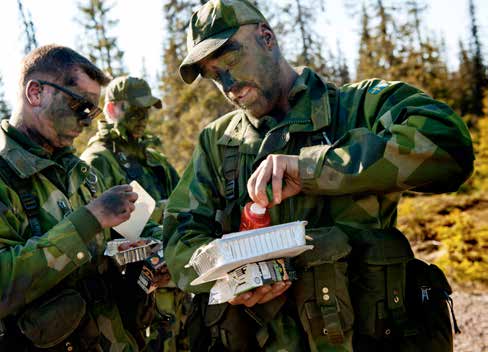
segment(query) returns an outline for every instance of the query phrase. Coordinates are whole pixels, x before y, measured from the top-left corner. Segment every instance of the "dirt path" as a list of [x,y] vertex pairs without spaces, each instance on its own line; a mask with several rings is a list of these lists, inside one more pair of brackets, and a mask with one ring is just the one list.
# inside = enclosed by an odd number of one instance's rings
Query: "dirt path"
[[471,293],[458,290],[452,295],[454,302],[454,308],[458,324],[462,333],[454,336],[454,352],[488,352],[488,292],[480,293]]

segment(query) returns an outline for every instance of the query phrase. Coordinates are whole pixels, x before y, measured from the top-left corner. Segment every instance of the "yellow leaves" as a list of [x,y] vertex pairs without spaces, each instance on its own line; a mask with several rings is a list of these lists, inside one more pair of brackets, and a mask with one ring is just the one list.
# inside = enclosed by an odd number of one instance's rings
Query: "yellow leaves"
[[409,197],[402,200],[399,209],[399,228],[404,232],[411,242],[417,256],[435,263],[445,270],[449,277],[455,281],[462,284],[473,283],[488,284],[488,237],[488,199],[485,193],[478,193],[474,195],[444,195]]
[[447,224],[437,228],[438,234],[446,253],[437,260],[437,264],[445,270],[455,281],[465,283],[471,281],[476,281],[488,283],[488,278],[486,274],[488,270],[488,227],[475,228],[473,217],[457,209],[447,216]]

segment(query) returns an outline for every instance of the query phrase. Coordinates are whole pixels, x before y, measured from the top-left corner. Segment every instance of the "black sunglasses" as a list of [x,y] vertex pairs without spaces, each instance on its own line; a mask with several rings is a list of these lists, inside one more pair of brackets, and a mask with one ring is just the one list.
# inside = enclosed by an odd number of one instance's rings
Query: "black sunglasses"
[[83,120],[88,118],[91,120],[95,118],[102,113],[102,110],[97,106],[84,97],[66,88],[54,83],[48,81],[40,80],[35,80],[41,85],[48,85],[66,94],[71,98],[68,102],[70,109],[77,115],[80,120]]

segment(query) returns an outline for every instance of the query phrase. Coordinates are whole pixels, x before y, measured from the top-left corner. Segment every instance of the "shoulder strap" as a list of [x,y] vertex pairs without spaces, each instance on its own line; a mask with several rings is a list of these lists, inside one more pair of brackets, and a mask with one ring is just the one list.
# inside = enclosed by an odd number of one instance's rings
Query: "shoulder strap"
[[229,201],[234,200],[238,198],[238,186],[239,164],[240,155],[238,146],[233,146],[225,145],[223,152],[223,174],[226,181],[225,190],[225,198]]
[[36,196],[32,192],[33,185],[30,177],[25,179],[21,178],[15,173],[4,159],[0,157],[0,176],[4,182],[14,190],[18,194],[23,208],[28,218],[29,224],[31,229],[32,235],[38,237],[42,235],[41,226],[39,220],[39,204]]

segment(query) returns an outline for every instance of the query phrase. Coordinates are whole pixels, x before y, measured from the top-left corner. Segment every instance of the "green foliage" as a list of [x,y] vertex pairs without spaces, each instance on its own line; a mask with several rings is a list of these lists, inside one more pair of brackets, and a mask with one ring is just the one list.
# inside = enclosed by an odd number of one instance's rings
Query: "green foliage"
[[21,21],[24,28],[24,35],[25,39],[24,54],[27,54],[38,46],[35,28],[32,19],[31,14],[29,10],[25,10],[23,4],[21,0],[17,0],[17,3],[19,12],[19,16]]
[[[362,8],[361,35],[357,73],[358,79],[365,79],[373,77],[377,77],[389,80],[402,80],[421,88],[435,98],[451,103],[450,98],[449,74],[444,57],[442,40],[437,40],[428,35],[422,35],[425,31],[422,24],[423,13],[428,7],[420,1],[414,0],[407,1],[403,5],[387,6],[383,1],[379,0]],[[404,13],[404,21],[400,20],[398,15],[393,16],[399,12]]]
[[81,49],[87,54],[91,61],[95,63],[111,77],[122,75],[125,71],[123,63],[123,52],[118,46],[116,37],[110,35],[110,30],[117,25],[118,21],[110,18],[110,12],[114,5],[109,5],[107,0],[85,0],[85,2],[78,3],[78,8],[81,13],[81,18],[79,22],[83,27],[85,32],[84,45]]
[[478,193],[470,195],[442,195],[407,197],[401,201],[399,209],[399,218],[398,227],[410,240],[417,256],[441,266],[457,283],[465,285],[480,284],[488,284],[486,274],[488,267],[488,197],[486,193]]
[[203,80],[197,80],[193,85],[186,85],[179,76],[178,68],[186,53],[186,28],[187,22],[191,15],[192,9],[201,4],[201,1],[189,0],[171,0],[166,2],[163,8],[163,13],[166,19],[167,42],[163,48],[163,67],[161,76],[160,87],[162,95],[163,109],[155,112],[150,116],[149,125],[149,130],[160,137],[162,141],[162,150],[167,156],[171,164],[181,173],[190,159],[200,131],[208,123],[231,109],[221,94],[210,82]]
[[488,226],[476,228],[474,224],[476,220],[468,214],[463,212],[458,209],[454,209],[445,219],[445,224],[437,228],[438,237],[442,244],[441,251],[443,254],[437,259],[436,263],[448,273],[451,278],[460,283],[473,282],[479,282],[483,284],[488,284],[488,278],[486,274],[488,270]]

